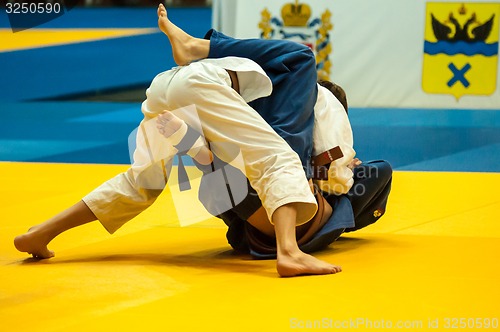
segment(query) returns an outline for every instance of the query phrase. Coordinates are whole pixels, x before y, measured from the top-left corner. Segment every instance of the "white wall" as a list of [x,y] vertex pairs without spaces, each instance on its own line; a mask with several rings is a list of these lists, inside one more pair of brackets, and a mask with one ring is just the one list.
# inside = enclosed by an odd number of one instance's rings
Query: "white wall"
[[[312,17],[319,17],[327,8],[332,14],[333,30],[330,30],[333,50],[330,55],[332,63],[331,79],[344,87],[348,93],[350,105],[356,107],[440,108],[500,109],[500,100],[498,55],[496,59],[496,68],[491,67],[491,75],[496,75],[496,91],[490,95],[463,95],[458,100],[451,94],[433,94],[424,92],[422,86],[423,51],[427,1],[421,0],[302,0],[299,2],[309,4],[313,9]],[[281,7],[292,0],[214,0],[214,28],[237,38],[255,38],[260,36],[258,25],[261,18],[261,11],[266,7],[275,17],[280,17]],[[498,36],[498,21],[500,17],[500,2],[488,0],[469,1],[465,4],[484,3],[497,4],[496,21],[491,36]],[[440,3],[449,3],[457,8],[462,3],[441,0]]]

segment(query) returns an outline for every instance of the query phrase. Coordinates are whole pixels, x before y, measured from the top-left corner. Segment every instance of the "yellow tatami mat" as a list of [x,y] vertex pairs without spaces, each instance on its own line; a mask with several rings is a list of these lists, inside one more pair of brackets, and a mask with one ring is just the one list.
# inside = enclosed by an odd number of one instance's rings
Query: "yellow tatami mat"
[[154,33],[159,30],[151,28],[133,29],[70,29],[39,29],[27,30],[20,34],[13,34],[10,29],[0,29],[0,38],[3,42],[0,46],[0,52],[7,52],[16,51],[40,47],[44,47],[92,41],[129,36]]
[[77,201],[85,194],[105,180],[123,170],[124,166],[11,163],[0,163],[0,196],[3,214],[0,237],[0,331],[275,331],[350,328],[357,329],[441,330],[478,328],[491,331],[500,318],[500,267],[497,256],[500,249],[500,229],[498,213],[500,209],[500,173],[439,173],[395,172],[387,214],[375,225],[345,236],[317,256],[342,266],[344,271],[338,275],[278,278],[273,261],[261,261],[233,254],[226,242],[224,224],[214,218],[186,227],[180,227],[170,193],[164,193],[155,205],[113,235],[109,235],[98,223],[86,225],[63,234],[49,245],[57,256],[49,260],[35,261],[16,251],[12,243],[14,237]]

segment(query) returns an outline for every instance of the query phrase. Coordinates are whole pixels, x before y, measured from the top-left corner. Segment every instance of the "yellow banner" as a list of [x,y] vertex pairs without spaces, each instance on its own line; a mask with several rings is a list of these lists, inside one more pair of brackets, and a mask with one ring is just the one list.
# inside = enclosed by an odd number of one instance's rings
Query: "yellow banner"
[[423,90],[428,93],[441,94],[452,94],[457,100],[464,95],[492,95],[496,89],[497,76],[500,4],[498,3],[427,3],[422,81]]

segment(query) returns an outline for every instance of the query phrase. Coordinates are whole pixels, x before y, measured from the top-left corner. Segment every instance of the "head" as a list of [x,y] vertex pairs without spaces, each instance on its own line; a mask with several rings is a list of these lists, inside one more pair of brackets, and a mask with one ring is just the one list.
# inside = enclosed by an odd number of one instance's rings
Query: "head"
[[348,114],[348,107],[346,94],[344,90],[338,85],[332,82],[324,80],[321,80],[317,83],[329,90],[340,102],[343,106],[347,114]]

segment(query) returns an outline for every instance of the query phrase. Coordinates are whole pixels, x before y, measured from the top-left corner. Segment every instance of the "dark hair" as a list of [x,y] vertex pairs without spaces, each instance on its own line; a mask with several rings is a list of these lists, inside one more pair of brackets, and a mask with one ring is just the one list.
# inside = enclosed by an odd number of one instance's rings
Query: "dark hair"
[[332,82],[324,80],[321,80],[317,83],[329,90],[340,102],[343,106],[347,114],[348,114],[348,106],[346,94],[342,87]]

